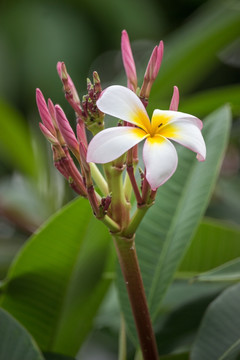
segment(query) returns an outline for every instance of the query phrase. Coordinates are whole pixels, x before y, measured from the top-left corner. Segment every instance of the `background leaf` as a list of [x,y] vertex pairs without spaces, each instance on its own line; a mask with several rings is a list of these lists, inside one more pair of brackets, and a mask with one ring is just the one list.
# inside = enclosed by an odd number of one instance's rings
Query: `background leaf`
[[[146,293],[151,314],[153,321],[157,316],[161,305],[161,301],[168,287],[172,281],[176,270],[187,248],[207,205],[215,183],[226,146],[228,137],[231,117],[230,112],[228,107],[224,107],[210,115],[205,119],[203,133],[207,148],[207,160],[203,163],[196,162],[195,154],[184,148],[179,149],[179,163],[177,171],[171,179],[158,190],[158,194],[156,202],[146,215],[137,233],[136,240],[136,246]],[[132,339],[136,340],[136,336],[128,301],[126,294],[123,290],[124,284],[121,276],[118,271],[118,279],[117,283],[119,291],[120,301]]]
[[219,58],[215,55],[222,50],[225,46],[239,37],[239,31],[240,11],[238,1],[234,0],[230,2],[221,0],[208,2],[183,26],[168,40],[160,73],[154,85],[151,95],[151,103],[155,109],[160,97],[167,98],[172,95],[172,88],[170,84],[179,86],[181,93],[195,88],[197,84],[201,83],[219,62]]
[[184,350],[190,350],[200,324],[201,320],[208,305],[226,288],[226,284],[218,283],[211,283],[195,282],[175,280],[169,288],[162,302],[161,312],[155,322],[156,326],[156,337],[160,355],[182,352]]
[[0,345],[0,359],[13,360],[44,360],[43,356],[34,341],[30,335],[12,316],[2,309],[0,309]]
[[236,359],[240,352],[240,334],[239,330],[240,326],[240,309],[239,305],[240,301],[240,284],[238,284],[226,290],[214,301],[210,305],[205,314],[194,345],[191,352],[191,360],[231,360]]
[[240,86],[238,85],[229,86],[221,87],[214,89],[206,90],[183,99],[180,104],[181,111],[191,114],[198,114],[199,118],[205,116],[219,107],[223,104],[228,103],[230,104],[232,110],[233,116],[237,116],[240,112],[240,104],[239,100],[240,96]]
[[3,291],[1,299],[1,306],[15,316],[30,332],[44,351],[58,352],[67,355],[74,356],[91,328],[93,319],[111,280],[103,278],[103,273],[108,269],[112,262],[110,237],[105,226],[94,218],[89,205],[85,199],[78,199],[67,206],[49,220],[29,241],[17,257],[10,270]]
[[72,357],[66,356],[60,354],[52,353],[44,353],[44,356],[45,360],[76,360],[76,359]]
[[28,127],[21,115],[15,110],[1,100],[0,103],[0,150],[1,160],[4,160],[6,164],[6,162],[11,162],[12,166],[25,173],[29,175],[32,175],[36,174],[36,165],[34,159],[33,151],[31,143],[31,139]]
[[217,282],[225,282],[240,281],[240,258],[236,259],[226,263],[225,264],[218,267],[207,272],[200,274],[194,278],[198,281]]
[[187,252],[186,253],[179,267],[179,272],[184,274],[184,276],[192,276],[202,272],[204,272],[217,267],[236,258],[240,257],[240,228],[237,226],[231,226],[220,222],[220,221],[208,219],[205,219],[200,225]]

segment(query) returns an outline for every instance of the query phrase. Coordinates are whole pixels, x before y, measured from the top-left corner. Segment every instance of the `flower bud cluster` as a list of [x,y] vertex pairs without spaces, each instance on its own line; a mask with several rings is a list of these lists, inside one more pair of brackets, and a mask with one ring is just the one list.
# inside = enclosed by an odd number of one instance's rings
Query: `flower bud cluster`
[[[50,98],[47,104],[43,95],[39,88],[36,91],[36,100],[42,123],[39,123],[40,129],[45,137],[50,143],[52,148],[54,165],[61,174],[68,180],[69,184],[74,191],[81,196],[88,198],[94,213],[99,218],[103,218],[106,214],[111,202],[111,198],[108,194],[108,190],[106,182],[97,168],[94,164],[89,164],[86,159],[88,144],[86,133],[86,127],[94,134],[100,131],[104,125],[104,115],[96,106],[96,102],[99,97],[102,90],[99,77],[95,71],[93,74],[93,84],[87,79],[87,88],[88,92],[81,104],[76,89],[73,82],[68,74],[64,63],[58,62],[57,67],[58,73],[61,78],[64,88],[66,98],[75,111],[77,117],[76,136],[62,108],[58,105],[54,105]],[[103,195],[103,198],[94,190],[93,177],[97,178],[98,186]],[[76,165],[70,153],[75,157],[79,165],[79,169]],[[115,230],[115,225],[110,222],[109,227]]]
[[[124,154],[104,167],[105,178],[93,162],[87,162],[89,149],[86,133],[86,129],[90,131],[95,135],[104,129],[104,122],[105,110],[98,106],[102,91],[100,80],[97,72],[93,71],[93,82],[87,78],[87,94],[80,100],[75,86],[63,62],[57,62],[57,71],[63,85],[65,97],[75,112],[77,122],[75,134],[62,108],[58,105],[54,105],[50,99],[46,102],[42,93],[39,89],[35,90],[38,109],[42,121],[39,125],[43,134],[50,143],[52,148],[54,165],[63,176],[68,180],[69,184],[79,195],[88,198],[95,216],[103,221],[112,232],[118,232],[128,226],[130,219],[130,209],[131,191],[133,190],[139,208],[149,206],[153,203],[156,192],[151,189],[146,178],[146,171],[141,171],[141,186],[139,187],[135,178],[135,168],[138,162],[138,145],[134,146],[127,151],[127,156]],[[155,81],[161,64],[163,53],[163,42],[154,48],[146,69],[141,89],[138,88],[138,83],[135,64],[127,32],[123,30],[121,43],[123,63],[127,76],[128,88],[132,90],[138,101],[146,107],[153,82]],[[178,90],[175,86],[170,108],[172,110],[177,110],[179,98]],[[124,126],[134,127],[133,123],[123,120]],[[126,170],[124,187],[121,179],[125,168]],[[113,102],[118,101],[118,96]],[[77,160],[73,161],[72,155]]]
[[86,197],[87,193],[83,178],[76,166],[69,152],[69,148],[74,155],[79,160],[80,158],[78,146],[78,142],[72,129],[63,111],[59,105],[54,106],[50,98],[47,105],[41,90],[37,89],[36,92],[36,99],[39,112],[42,121],[39,125],[42,132],[45,137],[51,144],[53,155],[54,165],[64,177],[68,180],[71,187],[81,196]]
[[99,75],[95,70],[93,73],[93,85],[90,80],[91,79],[87,79],[87,94],[83,96],[81,103],[77,93],[76,89],[70,76],[68,73],[64,62],[58,62],[57,67],[58,73],[63,85],[63,89],[67,100],[74,110],[79,122],[83,122],[88,130],[95,134],[104,128],[104,114],[97,108],[96,103],[99,97],[102,90]]

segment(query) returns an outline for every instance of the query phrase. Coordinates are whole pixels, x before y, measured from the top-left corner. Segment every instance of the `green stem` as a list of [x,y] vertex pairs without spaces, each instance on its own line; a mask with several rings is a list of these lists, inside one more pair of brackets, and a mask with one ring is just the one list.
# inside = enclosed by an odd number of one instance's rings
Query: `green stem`
[[150,206],[149,205],[145,205],[141,207],[137,207],[137,208],[131,219],[127,228],[123,233],[124,236],[129,237],[133,236],[135,233],[143,218]]
[[96,165],[93,163],[89,163],[92,177],[95,182],[97,186],[105,197],[106,196],[109,194],[109,191],[107,183],[103,176]]
[[122,173],[124,169],[119,160],[118,164],[116,159],[116,164],[105,164],[105,167],[104,167],[109,186],[109,190],[110,190],[112,195],[111,202],[111,208],[112,216],[113,220],[117,222],[121,229],[126,228],[128,224],[129,220],[129,213],[130,207],[126,200],[124,192],[123,184],[122,179]]
[[126,171],[124,182],[124,190],[125,196],[127,201],[129,202],[131,201],[132,187],[131,181],[127,172]]
[[152,326],[146,298],[138,262],[135,246],[134,237],[131,238],[131,239],[115,235],[113,238],[117,253],[127,290],[136,326],[144,360],[158,360],[158,354],[156,342]]
[[135,360],[143,360],[141,349],[137,349],[134,359]]
[[119,341],[119,349],[118,360],[126,360],[127,356],[126,355],[126,334],[125,323],[123,315],[121,313],[121,322],[120,326]]
[[109,230],[113,233],[118,233],[120,230],[120,226],[112,219],[107,215],[106,215],[102,218],[99,219],[109,228]]

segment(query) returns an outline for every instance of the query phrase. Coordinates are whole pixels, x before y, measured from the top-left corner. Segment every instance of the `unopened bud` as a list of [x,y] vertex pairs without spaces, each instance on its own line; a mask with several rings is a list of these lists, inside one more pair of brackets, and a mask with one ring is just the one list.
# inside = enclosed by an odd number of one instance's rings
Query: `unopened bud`
[[37,88],[36,91],[36,99],[37,105],[39,112],[41,118],[44,125],[49,131],[51,134],[56,135],[56,133],[54,125],[49,111],[45,100],[43,95],[40,89]]
[[56,105],[55,107],[56,113],[57,122],[59,127],[59,129],[67,145],[76,157],[78,160],[79,158],[79,148],[77,140],[75,135],[64,112],[60,106]]
[[141,88],[140,94],[140,98],[144,99],[148,99],[149,97],[152,86],[157,76],[162,62],[164,46],[162,41],[160,41],[159,45],[154,48],[153,50],[145,72],[143,84]]
[[57,65],[57,70],[60,78],[63,84],[66,99],[67,99],[76,112],[81,113],[81,109],[80,102],[77,92],[77,91],[71,78],[67,71],[66,67],[64,62],[58,62]]
[[136,69],[134,59],[132,53],[131,47],[128,35],[126,30],[123,30],[122,33],[121,41],[121,45],[122,57],[123,63],[127,77],[128,87],[129,88],[135,92],[136,92],[137,86],[137,80]]
[[56,130],[58,129],[58,126],[56,118],[55,107],[52,101],[50,100],[52,99],[48,99],[48,109],[52,119],[52,121]]
[[85,174],[86,178],[87,176],[90,172],[90,167],[86,160],[87,152],[87,150],[84,144],[80,141],[79,146],[80,157],[81,161],[81,165],[82,165],[84,169]]
[[92,84],[90,79],[88,77],[87,79],[87,88],[88,94],[90,98],[93,98],[94,92],[94,88]]
[[179,102],[179,91],[177,86],[174,86],[173,94],[172,97],[170,105],[169,110],[176,111],[178,110]]
[[59,143],[57,139],[47,128],[44,124],[40,123],[39,122],[39,126],[41,131],[45,137],[51,144],[55,145],[59,145]]
[[102,89],[99,75],[98,74],[95,70],[93,73],[93,76],[94,90],[96,97],[96,101],[99,98],[100,94],[102,91]]
[[81,141],[86,148],[87,148],[88,145],[86,136],[85,125],[82,119],[78,119],[77,128],[77,137],[79,144]]

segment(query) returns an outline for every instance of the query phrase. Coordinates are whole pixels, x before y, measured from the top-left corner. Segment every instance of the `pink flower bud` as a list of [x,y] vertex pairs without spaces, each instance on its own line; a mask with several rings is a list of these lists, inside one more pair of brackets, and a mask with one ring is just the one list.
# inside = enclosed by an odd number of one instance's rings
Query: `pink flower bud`
[[55,145],[59,145],[59,143],[57,139],[47,128],[44,124],[40,123],[39,122],[39,126],[41,131],[45,137],[51,144]]
[[86,136],[85,125],[82,119],[78,118],[77,131],[77,138],[80,144],[81,141],[87,149],[87,147],[88,145]]
[[52,119],[52,122],[57,132],[58,132],[58,126],[57,122],[56,117],[55,107],[51,99],[49,97],[48,102],[48,109]]
[[132,53],[131,47],[128,35],[125,29],[122,32],[121,45],[122,57],[125,70],[127,76],[128,84],[128,88],[129,88],[135,92],[137,88],[137,80],[136,69],[134,59]]
[[44,125],[49,131],[51,134],[56,135],[55,127],[54,127],[51,116],[48,109],[46,102],[43,95],[41,91],[37,87],[36,92],[36,99],[37,105],[39,112],[41,118]]
[[86,176],[89,172],[90,174],[90,167],[86,160],[87,152],[85,145],[80,141],[79,146],[80,157],[81,161],[81,165],[83,166],[85,174]]
[[155,80],[158,74],[161,64],[163,56],[164,46],[163,41],[160,41],[159,46],[157,48],[157,57],[155,63],[152,79]]
[[66,143],[69,148],[78,159],[79,157],[79,146],[77,140],[73,131],[67,119],[65,114],[62,109],[59,105],[55,106],[56,113],[56,117],[59,128],[60,131]]
[[160,41],[159,45],[154,48],[153,50],[145,72],[144,79],[140,94],[140,97],[144,99],[148,99],[149,97],[152,86],[158,74],[161,65],[163,54],[163,52],[164,46],[162,41]]
[[64,62],[58,62],[57,65],[57,70],[60,78],[63,84],[66,95],[70,98],[67,100],[72,100],[74,104],[78,105],[79,106],[80,105],[80,101],[75,87],[73,82],[69,74],[68,73]]
[[176,111],[178,110],[179,100],[179,91],[177,86],[174,86],[173,94],[172,97],[170,105],[169,110]]

